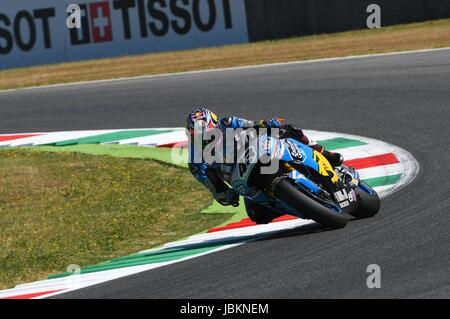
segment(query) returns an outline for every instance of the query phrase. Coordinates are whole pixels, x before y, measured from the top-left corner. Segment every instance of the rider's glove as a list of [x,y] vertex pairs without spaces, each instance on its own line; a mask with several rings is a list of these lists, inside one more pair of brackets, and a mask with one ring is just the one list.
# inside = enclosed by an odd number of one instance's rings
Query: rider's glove
[[328,150],[323,150],[322,154],[324,155],[333,167],[337,167],[342,165],[344,161],[344,159],[342,155],[340,153],[327,151]]
[[277,128],[281,127],[284,120],[282,118],[278,117],[274,117],[274,118],[267,120],[260,121],[258,124],[258,126],[265,128]]
[[226,206],[233,205],[231,206],[235,207],[239,206],[239,196],[234,189],[227,189],[226,191],[216,194],[215,197],[216,201],[220,203],[221,205]]

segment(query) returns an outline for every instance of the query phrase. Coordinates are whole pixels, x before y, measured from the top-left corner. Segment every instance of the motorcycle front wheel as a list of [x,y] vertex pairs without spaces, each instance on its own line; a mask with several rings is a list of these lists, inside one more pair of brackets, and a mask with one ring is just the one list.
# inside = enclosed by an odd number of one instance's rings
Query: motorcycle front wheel
[[274,190],[277,197],[294,209],[298,211],[308,218],[313,220],[324,226],[336,229],[345,227],[349,220],[348,214],[337,214],[328,208],[309,197],[301,191],[299,190],[286,179],[282,179],[277,184]]

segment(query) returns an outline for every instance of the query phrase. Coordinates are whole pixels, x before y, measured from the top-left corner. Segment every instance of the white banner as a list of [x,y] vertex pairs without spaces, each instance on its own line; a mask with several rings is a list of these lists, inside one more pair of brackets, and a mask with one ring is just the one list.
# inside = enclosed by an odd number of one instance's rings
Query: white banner
[[[96,58],[185,49],[248,42],[247,24],[244,0],[31,0],[2,0],[0,4],[0,69]],[[81,28],[69,29],[66,23],[68,15],[66,9],[69,4],[77,4],[81,9]]]

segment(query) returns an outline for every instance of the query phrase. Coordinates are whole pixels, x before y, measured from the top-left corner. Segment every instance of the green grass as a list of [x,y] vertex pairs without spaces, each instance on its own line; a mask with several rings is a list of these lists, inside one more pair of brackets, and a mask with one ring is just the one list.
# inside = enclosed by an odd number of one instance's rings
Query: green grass
[[2,180],[0,184],[0,288],[4,289],[20,283],[43,279],[49,274],[63,272],[70,263],[83,267],[153,247],[200,232],[229,220],[231,214],[200,214],[202,210],[213,202],[209,193],[201,184],[194,182],[188,170],[154,160],[125,158],[69,152],[51,152],[20,149],[0,150],[0,172]]

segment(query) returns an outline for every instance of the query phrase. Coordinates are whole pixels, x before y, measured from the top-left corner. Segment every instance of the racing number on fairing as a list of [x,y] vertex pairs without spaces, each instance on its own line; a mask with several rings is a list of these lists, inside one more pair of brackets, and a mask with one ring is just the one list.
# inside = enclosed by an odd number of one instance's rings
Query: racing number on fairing
[[325,176],[330,178],[333,183],[335,183],[338,181],[338,177],[336,173],[329,162],[322,154],[315,150],[314,151],[314,159],[318,164],[318,171],[320,175]]

